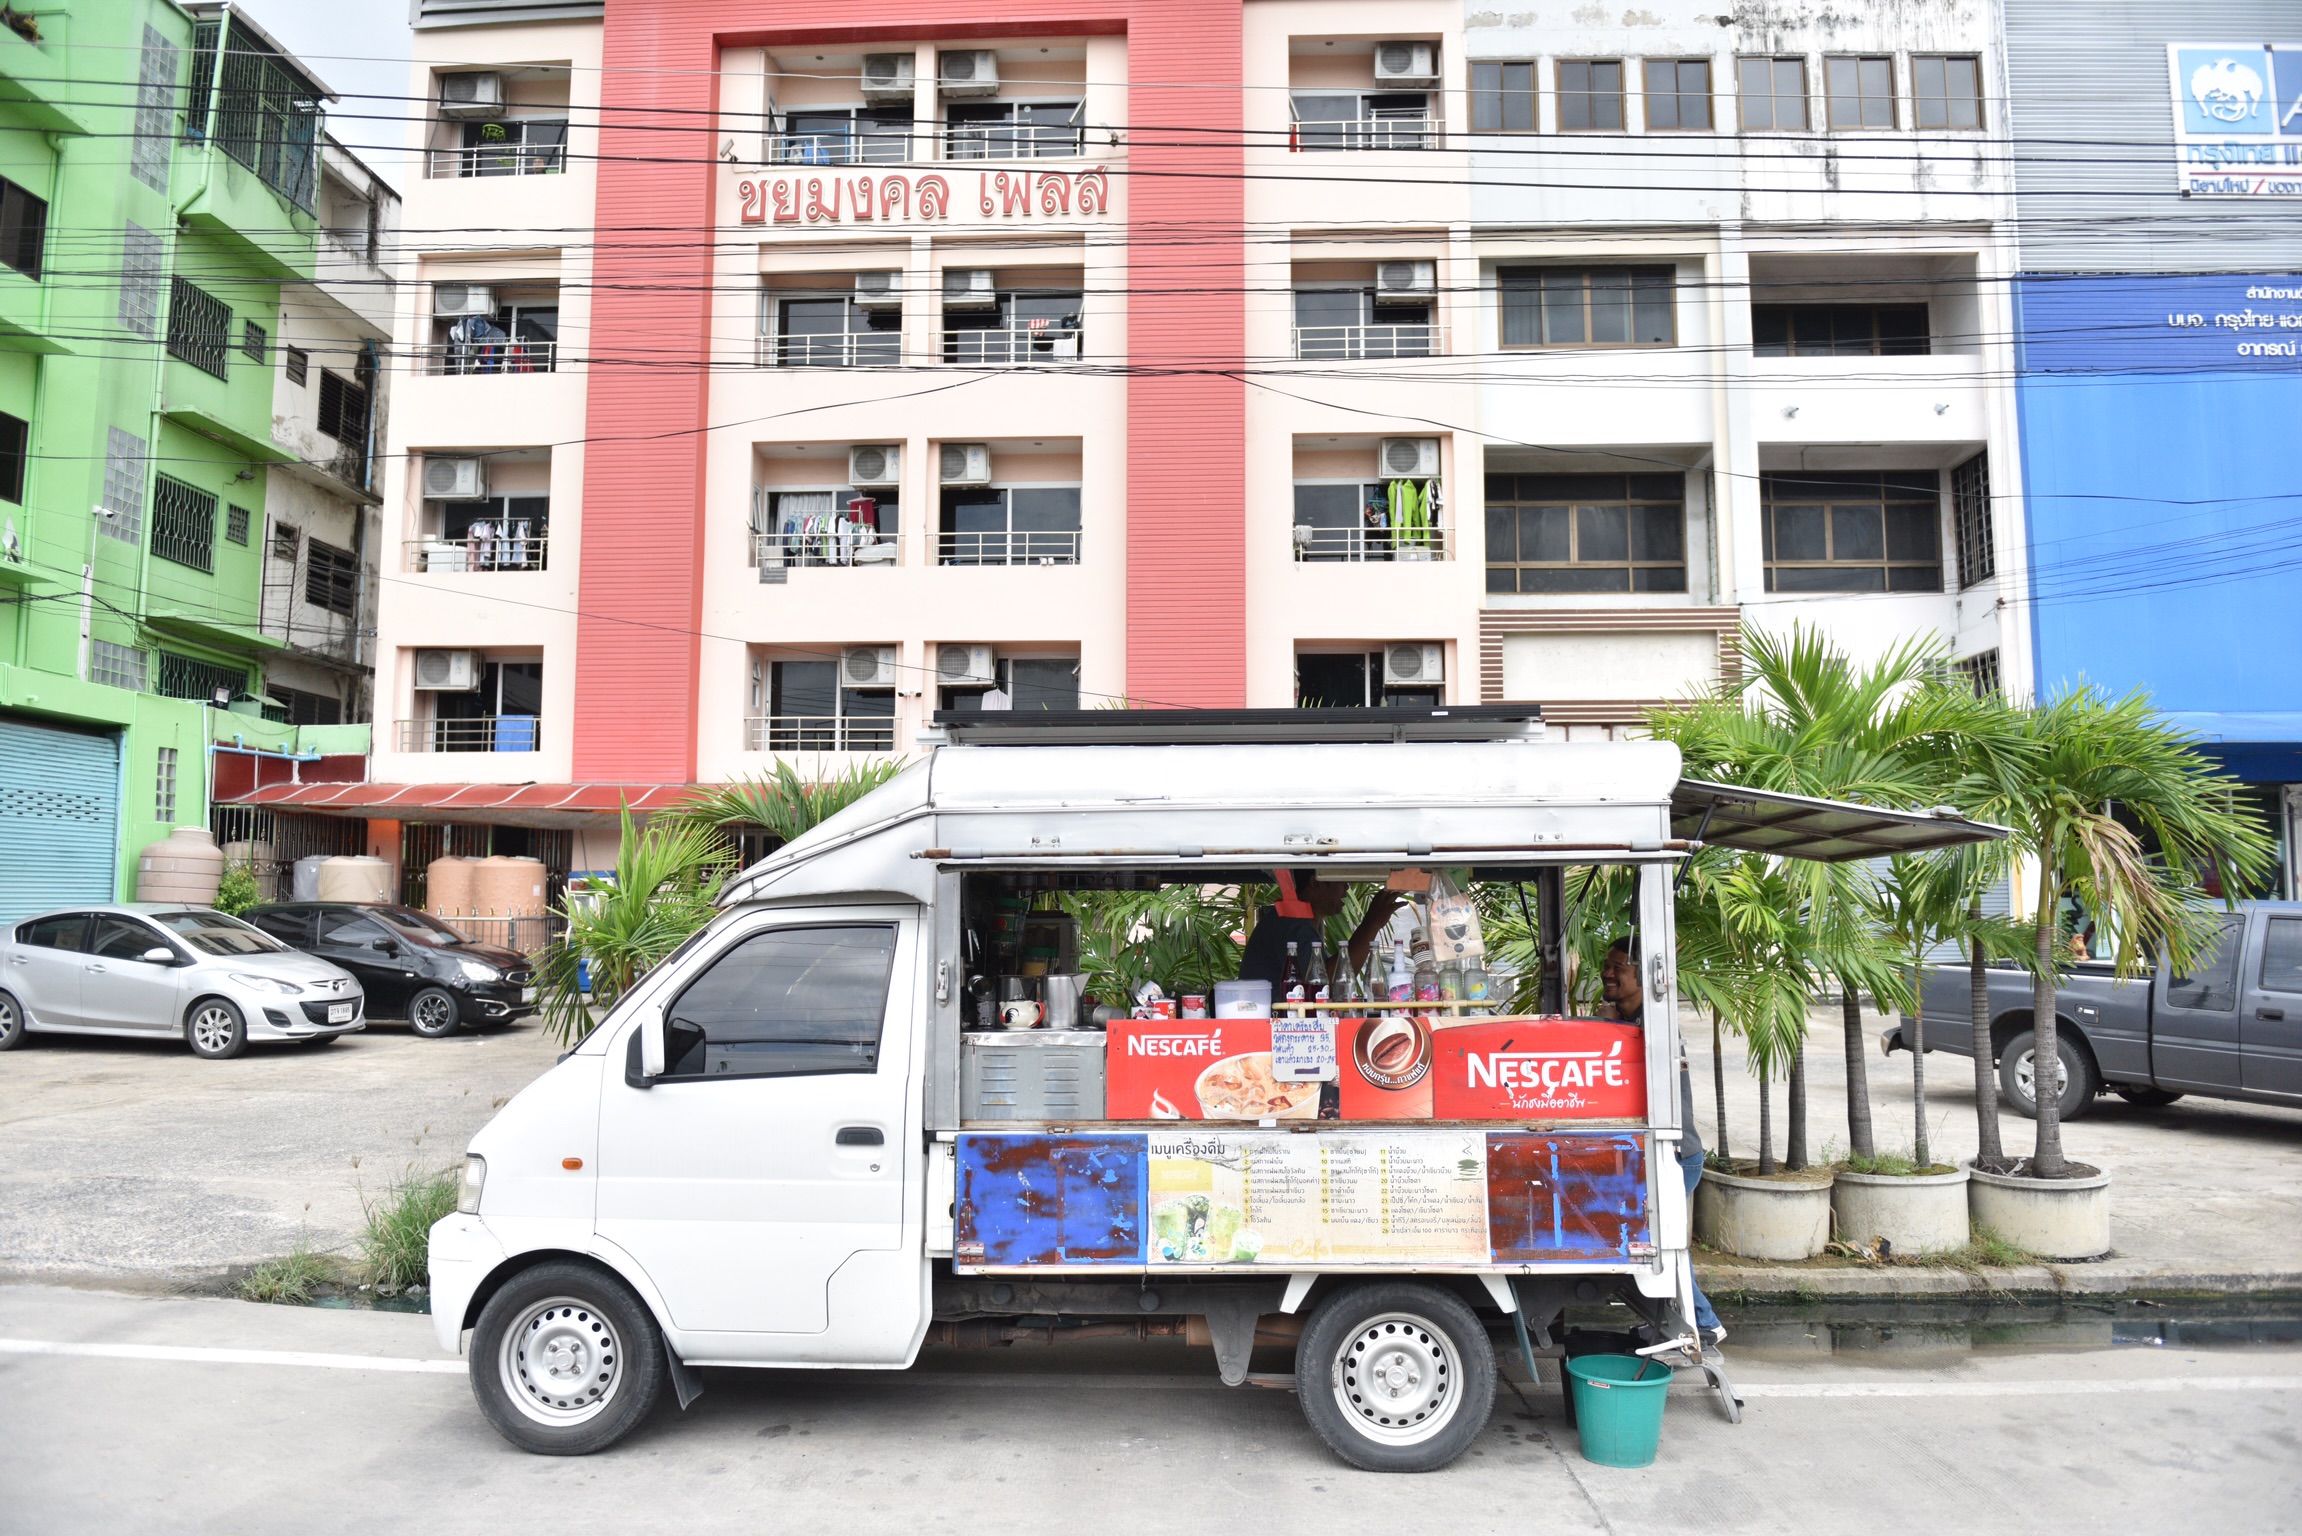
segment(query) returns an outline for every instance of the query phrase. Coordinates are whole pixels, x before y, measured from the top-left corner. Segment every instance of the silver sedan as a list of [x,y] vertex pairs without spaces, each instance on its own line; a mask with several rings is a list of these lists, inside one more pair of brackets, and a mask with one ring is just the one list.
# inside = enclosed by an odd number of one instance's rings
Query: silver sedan
[[19,1045],[28,1032],[182,1038],[199,1057],[234,1058],[252,1041],[325,1041],[363,1028],[364,998],[359,984],[341,968],[290,948],[254,927],[215,910],[174,904],[134,903],[63,911],[30,918],[0,933],[0,1051]]

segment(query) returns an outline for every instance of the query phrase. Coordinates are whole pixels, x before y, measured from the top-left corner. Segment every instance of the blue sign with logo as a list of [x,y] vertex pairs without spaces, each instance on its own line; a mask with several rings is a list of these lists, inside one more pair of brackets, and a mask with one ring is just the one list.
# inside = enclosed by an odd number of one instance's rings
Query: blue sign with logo
[[2181,183],[2186,196],[2302,197],[2302,44],[2228,44],[2174,44],[2169,46],[2170,83]]

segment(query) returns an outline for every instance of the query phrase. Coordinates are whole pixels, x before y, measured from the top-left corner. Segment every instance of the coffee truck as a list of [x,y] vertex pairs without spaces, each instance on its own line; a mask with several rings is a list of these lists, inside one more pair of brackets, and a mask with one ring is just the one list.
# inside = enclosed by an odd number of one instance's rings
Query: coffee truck
[[[1499,1335],[1535,1366],[1567,1309],[1620,1302],[1672,1360],[1707,1368],[1731,1417],[1732,1389],[1693,1327],[1671,924],[1676,872],[1706,842],[1799,858],[1861,859],[1994,835],[1945,812],[1897,812],[1686,781],[1669,743],[1548,740],[1537,713],[1494,707],[1443,710],[1103,711],[938,716],[939,743],[876,791],[727,882],[716,918],[625,994],[585,1040],[505,1106],[470,1144],[458,1209],[430,1234],[431,1308],[443,1348],[466,1349],[477,1402],[506,1439],[541,1454],[609,1447],[648,1415],[667,1382],[683,1409],[701,1389],[701,1366],[904,1370],[927,1343],[1176,1333],[1208,1344],[1223,1382],[1244,1385],[1257,1341],[1294,1337],[1292,1385],[1315,1432],[1355,1466],[1408,1472],[1444,1466],[1471,1445],[1492,1407]],[[1111,997],[1003,1009],[998,969],[1066,966],[1059,897],[1270,882],[1279,869],[1352,885],[1414,889],[1431,875],[1513,886],[1540,956],[1511,1006],[1460,999],[1216,1009]],[[1648,1001],[1639,1024],[1571,1017],[1562,938],[1598,872],[1613,868]]]

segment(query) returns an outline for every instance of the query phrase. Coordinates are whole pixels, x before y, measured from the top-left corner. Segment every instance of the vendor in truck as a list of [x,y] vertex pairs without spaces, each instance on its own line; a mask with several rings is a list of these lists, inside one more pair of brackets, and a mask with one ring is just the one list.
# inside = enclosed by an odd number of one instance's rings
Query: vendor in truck
[[[1299,959],[1307,965],[1313,941],[1326,941],[1326,921],[1342,913],[1345,891],[1343,883],[1319,881],[1312,869],[1281,869],[1274,872],[1280,900],[1259,909],[1242,958],[1238,979],[1268,981],[1276,990],[1283,974],[1288,943],[1297,944]],[[1363,970],[1372,943],[1401,903],[1397,892],[1378,890],[1347,943],[1348,962],[1353,973]]]

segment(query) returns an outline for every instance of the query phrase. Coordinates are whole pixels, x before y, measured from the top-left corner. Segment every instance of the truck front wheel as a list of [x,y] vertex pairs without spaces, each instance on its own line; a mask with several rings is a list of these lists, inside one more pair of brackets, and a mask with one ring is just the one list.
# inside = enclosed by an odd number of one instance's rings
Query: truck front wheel
[[1497,1370],[1487,1333],[1472,1309],[1450,1292],[1421,1283],[1379,1282],[1345,1288],[1319,1307],[1300,1336],[1296,1383],[1306,1418],[1327,1446],[1352,1465],[1370,1471],[1421,1472],[1444,1468],[1463,1454],[1482,1431],[1492,1409]]
[[581,1455],[608,1448],[638,1426],[651,1412],[668,1372],[666,1349],[652,1314],[621,1280],[594,1265],[557,1260],[515,1274],[490,1298],[476,1322],[470,1347],[470,1376],[478,1406],[501,1435],[524,1450],[545,1455]]
[[[2090,1053],[2064,1030],[2058,1030],[2056,1043],[2061,1065],[2061,1120],[2072,1121],[2088,1112],[2102,1084]],[[2018,1115],[2036,1119],[2036,1041],[2034,1032],[2026,1030],[2010,1039],[2000,1054],[2000,1080],[2003,1091]]]

